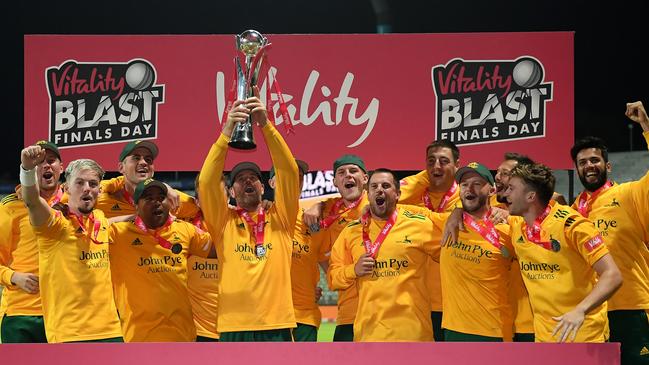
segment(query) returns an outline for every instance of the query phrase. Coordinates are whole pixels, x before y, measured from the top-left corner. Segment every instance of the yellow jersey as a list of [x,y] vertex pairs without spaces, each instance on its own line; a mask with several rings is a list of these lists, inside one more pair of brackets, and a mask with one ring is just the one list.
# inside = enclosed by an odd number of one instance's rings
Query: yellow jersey
[[[527,236],[525,222],[522,217],[510,217],[509,222],[512,229],[511,235],[525,285],[529,293],[534,319],[535,341],[540,342],[557,342],[551,335],[557,323],[552,317],[560,316],[574,309],[592,290],[597,280],[595,271],[592,267],[598,260],[609,252],[599,233],[590,221],[584,218],[571,208],[551,201],[549,213],[540,225],[541,229],[540,240],[546,247],[530,241]],[[605,342],[608,338],[608,321],[605,302],[586,315],[583,323],[574,342]]]
[[[293,156],[279,132],[268,122],[262,129],[276,172],[275,204],[265,213],[264,243],[265,255],[258,257],[255,253],[256,240],[252,229],[235,209],[229,208],[222,190],[214,188],[221,180],[230,138],[221,134],[210,150],[201,171],[199,179],[199,195],[206,225],[216,245],[219,267],[218,275],[220,279],[217,332],[226,332],[268,330],[296,327],[296,323],[291,292],[291,269],[292,239],[298,210],[299,184],[298,169]],[[249,212],[251,219],[257,221],[258,212]]]

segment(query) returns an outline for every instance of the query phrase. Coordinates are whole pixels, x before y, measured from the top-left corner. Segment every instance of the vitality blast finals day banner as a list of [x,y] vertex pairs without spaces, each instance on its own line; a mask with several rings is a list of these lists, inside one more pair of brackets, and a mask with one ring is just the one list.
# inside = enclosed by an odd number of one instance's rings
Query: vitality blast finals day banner
[[[378,35],[267,35],[273,47],[267,53],[271,66],[267,76],[260,76],[262,101],[275,77],[279,81],[296,134],[286,135],[278,102],[273,105],[278,129],[283,133],[295,156],[308,162],[312,169],[330,169],[333,160],[346,152],[363,156],[369,169],[387,167],[398,170],[417,170],[425,167],[425,146],[435,139],[448,138],[460,146],[464,164],[476,159],[494,169],[508,150],[524,153],[557,169],[572,168],[568,153],[574,133],[573,33],[554,32],[546,33],[404,34]],[[25,35],[25,145],[47,138],[61,147],[64,161],[85,157],[95,159],[108,170],[116,170],[119,153],[127,141],[152,138],[162,149],[155,165],[158,170],[199,171],[207,151],[220,132],[234,71],[235,44],[233,35],[196,36],[93,36]],[[258,128],[255,132],[258,153],[229,151],[227,169],[240,160],[252,159],[268,170],[272,164]],[[270,99],[278,99],[273,87]]]

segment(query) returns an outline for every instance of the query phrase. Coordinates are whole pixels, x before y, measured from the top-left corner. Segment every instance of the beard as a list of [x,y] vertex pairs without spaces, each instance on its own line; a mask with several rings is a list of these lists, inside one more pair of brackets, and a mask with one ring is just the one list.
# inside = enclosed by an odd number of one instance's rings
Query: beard
[[[486,206],[488,196],[478,196],[472,201],[466,201],[462,199],[463,208],[466,212],[471,213],[473,213],[477,211]],[[471,204],[475,202],[476,204],[474,205]],[[468,203],[470,204],[465,204]]]
[[94,207],[94,204],[90,206],[79,206],[78,209],[80,213],[85,214],[89,214],[93,211]]
[[589,182],[587,181],[585,176],[581,174],[579,174],[579,178],[581,182],[585,189],[592,192],[595,191],[601,187],[606,183],[607,179],[607,172],[605,169],[600,172],[599,172],[595,181]]
[[497,202],[504,204],[508,204],[507,202],[507,198],[503,195],[501,194],[497,194],[496,197]]

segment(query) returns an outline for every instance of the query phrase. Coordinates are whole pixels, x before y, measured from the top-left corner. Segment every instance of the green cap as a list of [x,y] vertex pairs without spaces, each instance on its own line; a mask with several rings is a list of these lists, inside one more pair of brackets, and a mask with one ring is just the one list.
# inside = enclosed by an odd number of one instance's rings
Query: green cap
[[60,160],[61,158],[59,150],[57,146],[53,143],[49,141],[44,140],[40,140],[35,143],[35,145],[41,146],[41,148],[52,151],[59,159]]
[[135,140],[137,141],[132,141],[125,145],[125,146],[120,154],[119,159],[120,162],[124,160],[135,148],[142,147],[148,149],[151,153],[154,160],[157,156],[159,151],[157,145],[151,141],[145,140]]
[[135,203],[137,203],[140,198],[145,191],[149,188],[156,187],[160,188],[164,192],[162,193],[166,195],[168,191],[167,186],[163,183],[157,180],[151,179],[153,178],[149,178],[145,180],[138,183],[134,192],[133,197]]
[[[309,168],[307,163],[301,160],[295,159],[297,160],[295,160],[298,166],[299,171],[304,175],[309,171]],[[270,171],[269,174],[269,179],[272,179],[275,175],[275,173],[274,166],[272,166]]]
[[474,172],[476,173],[486,180],[489,184],[494,185],[494,179],[489,169],[483,165],[477,162],[472,162],[467,165],[461,168],[456,172],[455,177],[456,181],[459,183],[463,175],[469,172]]
[[366,174],[367,172],[364,162],[360,157],[350,154],[346,154],[335,160],[333,165],[334,175],[338,168],[344,165],[351,164],[355,165],[362,169]]

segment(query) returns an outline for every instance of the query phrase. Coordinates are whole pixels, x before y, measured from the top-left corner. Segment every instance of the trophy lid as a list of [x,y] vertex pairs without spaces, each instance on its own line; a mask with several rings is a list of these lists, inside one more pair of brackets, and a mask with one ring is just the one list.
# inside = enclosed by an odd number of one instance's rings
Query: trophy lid
[[236,37],[237,48],[247,55],[255,55],[259,50],[262,47],[267,44],[267,39],[262,34],[257,31],[253,30],[247,30],[242,33]]

